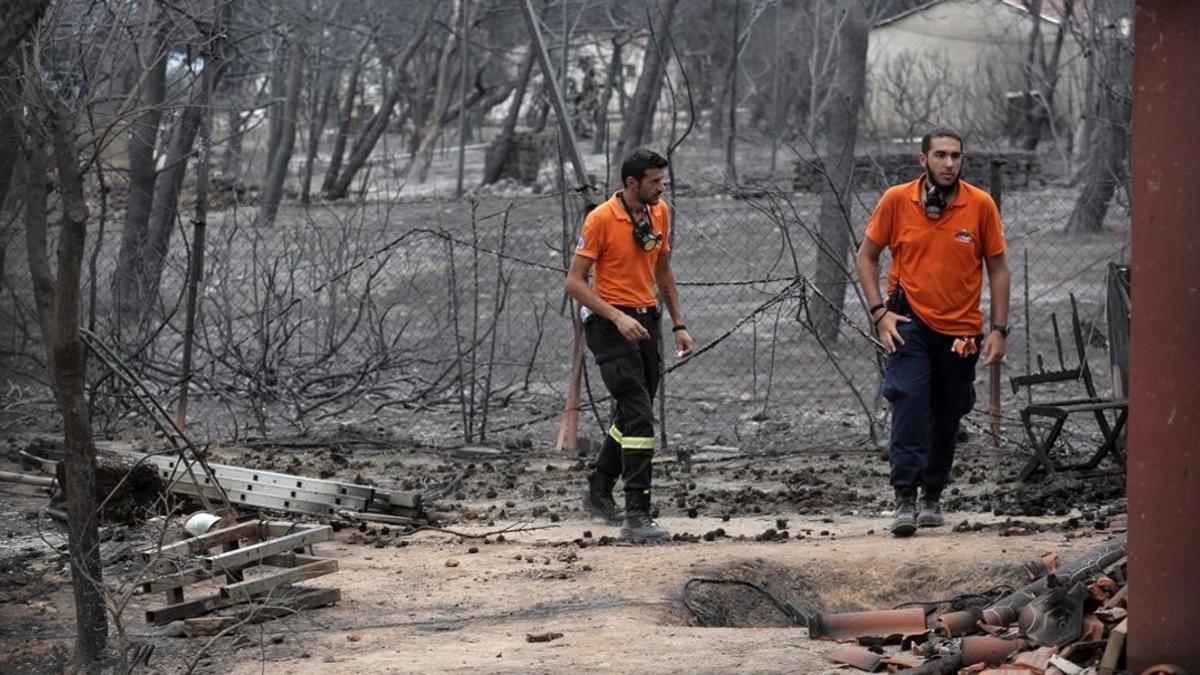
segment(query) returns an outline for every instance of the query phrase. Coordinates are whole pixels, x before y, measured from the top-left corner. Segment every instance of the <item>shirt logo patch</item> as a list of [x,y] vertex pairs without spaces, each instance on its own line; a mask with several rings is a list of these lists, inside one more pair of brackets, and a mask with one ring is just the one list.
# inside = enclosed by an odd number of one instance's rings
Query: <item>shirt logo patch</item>
[[577,241],[577,248],[586,248],[586,242],[584,237],[580,236]]
[[969,244],[973,242],[973,238],[969,231],[962,229],[957,232],[954,236],[955,240],[960,242]]

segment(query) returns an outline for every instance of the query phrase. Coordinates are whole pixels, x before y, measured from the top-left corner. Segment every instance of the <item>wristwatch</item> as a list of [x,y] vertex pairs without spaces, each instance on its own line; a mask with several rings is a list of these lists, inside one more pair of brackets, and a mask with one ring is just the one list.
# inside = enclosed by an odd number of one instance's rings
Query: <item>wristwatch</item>
[[991,330],[995,332],[999,332],[1003,337],[1007,338],[1010,332],[1010,328],[1006,325],[1001,325],[993,324]]

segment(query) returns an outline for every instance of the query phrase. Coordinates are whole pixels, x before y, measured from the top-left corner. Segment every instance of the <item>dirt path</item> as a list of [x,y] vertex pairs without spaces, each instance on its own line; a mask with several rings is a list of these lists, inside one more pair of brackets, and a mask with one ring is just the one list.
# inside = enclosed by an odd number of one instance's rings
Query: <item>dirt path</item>
[[[492,672],[833,673],[828,657],[835,644],[811,640],[757,593],[729,586],[704,586],[706,595],[688,595],[701,611],[716,608],[725,627],[702,627],[684,603],[684,584],[694,576],[751,580],[804,612],[885,609],[904,602],[936,600],[1027,580],[1022,564],[1052,550],[1065,558],[1100,541],[1111,515],[1123,511],[1123,485],[1066,476],[1043,484],[997,483],[997,477],[1012,476],[1022,457],[982,449],[971,442],[962,454],[954,489],[946,496],[949,526],[904,541],[886,533],[890,503],[884,463],[875,452],[796,453],[770,457],[749,455],[696,464],[690,473],[667,458],[656,466],[656,502],[663,512],[660,522],[686,540],[637,547],[615,541],[618,530],[588,519],[578,510],[587,470],[573,459],[532,450],[510,451],[485,461],[422,449],[362,450],[338,444],[310,449],[214,447],[214,462],[371,482],[384,488],[422,491],[457,532],[479,535],[522,523],[532,531],[470,539],[432,530],[410,534],[378,526],[341,529],[316,552],[339,560],[339,572],[305,583],[340,588],[340,604],[241,630],[213,642],[198,663],[197,673],[429,673]],[[46,672],[46,663],[61,663],[69,652],[73,630],[70,588],[61,560],[43,544],[37,531],[60,527],[40,514],[46,496],[22,486],[2,494],[5,560],[31,547],[37,556],[0,574],[0,640],[17,672]],[[162,598],[138,595],[124,618],[132,641],[154,644],[151,672],[185,672],[210,639],[168,637],[169,630],[146,625],[141,614]],[[117,586],[137,572],[132,562],[105,571],[108,583]],[[526,635],[553,631],[563,636],[550,642],[528,643]],[[150,439],[119,444],[123,447],[144,448]],[[25,447],[29,439],[13,439],[10,447]]]
[[[342,604],[268,626],[267,631],[283,635],[283,642],[214,657],[206,670],[237,673],[282,672],[330,673],[459,672],[529,673],[536,672],[822,673],[836,671],[826,658],[834,643],[810,640],[803,628],[706,628],[691,626],[680,597],[687,579],[742,566],[765,573],[793,571],[807,577],[819,604],[847,609],[888,607],[903,600],[926,600],[983,587],[953,587],[996,561],[1019,562],[1053,549],[1066,556],[1095,542],[1088,539],[1066,540],[1061,532],[1002,538],[995,530],[956,534],[947,528],[908,540],[895,540],[881,532],[877,518],[835,518],[833,523],[793,516],[792,526],[831,534],[776,542],[725,540],[645,546],[614,545],[581,547],[562,542],[589,530],[594,538],[616,534],[615,529],[577,520],[489,545],[433,532],[411,536],[406,547],[377,549],[347,542],[359,538],[346,530],[323,549],[339,558],[342,570],[328,579],[342,589]],[[775,524],[773,518],[731,520],[666,518],[662,524],[679,532],[723,528],[732,536],[752,536]],[[563,637],[547,643],[527,643],[527,633],[562,632]],[[784,598],[796,590],[767,586]]]

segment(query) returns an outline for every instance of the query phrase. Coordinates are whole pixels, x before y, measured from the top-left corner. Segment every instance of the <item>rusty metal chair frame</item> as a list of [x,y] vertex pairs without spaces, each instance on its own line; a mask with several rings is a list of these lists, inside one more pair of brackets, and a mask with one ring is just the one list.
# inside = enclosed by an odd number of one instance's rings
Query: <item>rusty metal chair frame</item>
[[[1024,429],[1034,452],[1019,474],[1018,479],[1025,482],[1041,467],[1051,474],[1058,471],[1096,469],[1108,454],[1121,464],[1125,463],[1122,435],[1128,416],[1128,401],[1124,398],[1102,398],[1097,392],[1088,363],[1076,300],[1073,293],[1070,297],[1073,335],[1079,365],[1070,369],[1064,363],[1062,343],[1055,314],[1051,314],[1060,369],[1013,377],[1010,381],[1013,393],[1017,394],[1022,386],[1031,388],[1037,385],[1057,382],[1082,381],[1088,394],[1087,398],[1080,398],[1035,402],[1024,407],[1020,413]],[[1092,413],[1104,439],[1099,447],[1086,462],[1070,465],[1060,465],[1053,460],[1051,454],[1069,417],[1077,413]],[[1034,418],[1048,418],[1054,422],[1046,434],[1039,435],[1034,426]],[[1116,417],[1111,423],[1106,415],[1111,410]]]

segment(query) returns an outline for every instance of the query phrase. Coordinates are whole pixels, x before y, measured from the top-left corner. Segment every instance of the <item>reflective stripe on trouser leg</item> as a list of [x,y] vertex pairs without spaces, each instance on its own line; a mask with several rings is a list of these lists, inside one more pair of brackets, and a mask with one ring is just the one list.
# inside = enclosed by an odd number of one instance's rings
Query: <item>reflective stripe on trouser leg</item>
[[614,425],[605,437],[596,459],[595,467],[597,472],[614,480],[622,474],[621,442],[621,434]]

